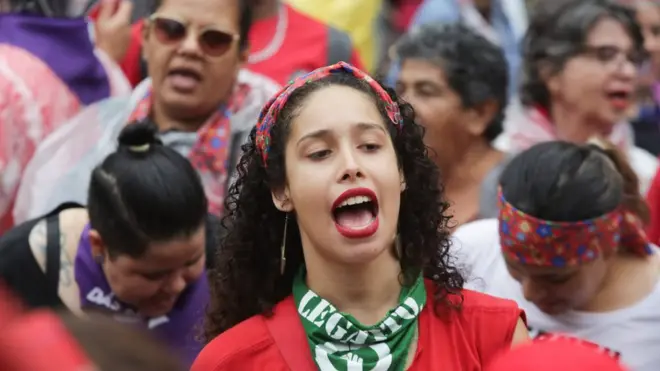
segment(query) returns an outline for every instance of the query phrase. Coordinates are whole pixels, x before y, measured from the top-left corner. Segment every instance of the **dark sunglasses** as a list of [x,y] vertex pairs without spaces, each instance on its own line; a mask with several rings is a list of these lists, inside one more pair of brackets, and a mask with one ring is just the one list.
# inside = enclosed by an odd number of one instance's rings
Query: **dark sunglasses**
[[[171,45],[183,41],[187,35],[189,26],[177,20],[159,15],[154,15],[149,18],[151,27],[158,41],[165,45]],[[218,57],[223,55],[231,48],[232,44],[238,40],[240,36],[236,34],[232,34],[215,28],[207,28],[202,30],[198,37],[198,42],[202,51],[206,54],[213,57]]]

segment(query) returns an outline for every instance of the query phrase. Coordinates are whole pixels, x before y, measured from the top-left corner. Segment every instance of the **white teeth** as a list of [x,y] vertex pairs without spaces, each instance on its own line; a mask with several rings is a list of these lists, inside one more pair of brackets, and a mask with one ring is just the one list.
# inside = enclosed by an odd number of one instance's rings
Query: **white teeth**
[[370,197],[366,196],[355,196],[347,199],[342,202],[338,207],[342,207],[352,205],[370,202],[372,201]]

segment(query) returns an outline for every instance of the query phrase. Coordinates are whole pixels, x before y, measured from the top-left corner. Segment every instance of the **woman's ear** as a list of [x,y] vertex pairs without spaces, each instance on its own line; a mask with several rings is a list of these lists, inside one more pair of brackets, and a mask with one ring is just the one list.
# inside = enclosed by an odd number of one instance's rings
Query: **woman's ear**
[[288,187],[285,187],[280,190],[275,190],[271,192],[273,202],[275,207],[279,210],[283,212],[292,212],[294,209],[293,204],[291,200],[289,191]]
[[93,257],[98,263],[102,262],[105,257],[107,253],[107,249],[100,235],[96,230],[92,229],[89,233],[89,238]]

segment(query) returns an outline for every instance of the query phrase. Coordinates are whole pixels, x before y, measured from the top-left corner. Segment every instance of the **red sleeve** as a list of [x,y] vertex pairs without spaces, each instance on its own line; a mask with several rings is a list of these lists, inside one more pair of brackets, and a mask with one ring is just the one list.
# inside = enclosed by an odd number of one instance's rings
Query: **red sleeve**
[[474,338],[482,365],[488,364],[491,360],[503,350],[508,349],[511,345],[517,324],[520,319],[526,321],[525,314],[514,301],[494,297],[484,294],[473,292],[468,290],[464,290],[464,310],[470,314],[466,317],[472,321],[471,326],[474,331]]
[[267,329],[263,318],[257,316],[249,319],[228,330],[214,339],[206,345],[192,365],[191,371],[260,371],[264,370],[273,371],[285,371],[289,370]]
[[650,241],[651,242],[657,245],[660,241],[660,170],[657,171],[649,190],[647,200],[650,210],[650,222],[647,228],[647,234]]

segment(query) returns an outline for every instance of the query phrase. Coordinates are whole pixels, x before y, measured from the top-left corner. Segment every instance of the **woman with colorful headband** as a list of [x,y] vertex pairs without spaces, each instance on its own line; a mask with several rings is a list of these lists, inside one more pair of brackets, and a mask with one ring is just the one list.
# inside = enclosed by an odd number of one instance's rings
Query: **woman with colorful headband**
[[395,94],[352,66],[341,62],[299,78],[275,96],[264,109],[239,164],[239,178],[230,191],[225,225],[230,229],[217,258],[217,268],[211,280],[212,301],[207,320],[207,345],[193,365],[193,371],[244,370],[388,370],[477,369],[498,351],[527,338],[521,312],[514,303],[462,290],[463,278],[450,261],[447,206],[438,187],[438,171],[428,157],[422,139],[423,129],[414,123],[412,107],[399,101]]
[[459,228],[455,235],[455,252],[470,273],[467,286],[493,295],[515,300],[526,312],[531,334],[546,333],[568,333],[603,346],[635,371],[657,370],[660,363],[660,315],[658,311],[660,304],[660,263],[655,246],[649,243],[642,229],[642,222],[648,215],[646,204],[639,194],[637,177],[621,154],[614,148],[603,149],[595,145],[578,145],[565,142],[547,142],[533,147],[514,158],[504,171],[500,183],[500,212],[498,218],[474,222]]

